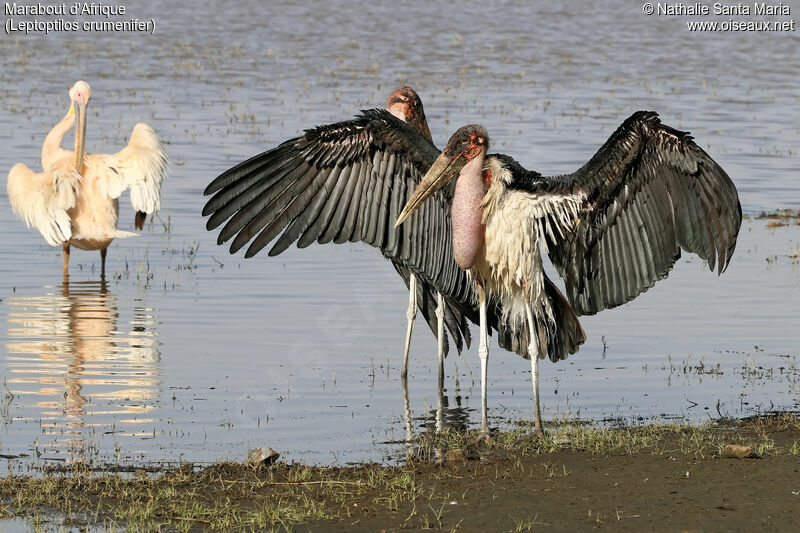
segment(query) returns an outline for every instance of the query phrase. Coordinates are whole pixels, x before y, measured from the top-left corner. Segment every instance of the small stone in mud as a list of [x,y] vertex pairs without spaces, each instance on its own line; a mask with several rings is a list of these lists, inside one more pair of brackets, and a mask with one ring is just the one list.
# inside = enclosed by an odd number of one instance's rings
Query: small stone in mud
[[249,451],[247,457],[246,464],[256,467],[273,465],[281,455],[270,447],[265,447],[263,448],[256,448]]
[[459,449],[451,449],[446,452],[446,463],[461,463],[465,462],[465,457],[463,452]]
[[735,458],[739,459],[750,458],[760,458],[760,456],[754,452],[753,447],[731,444],[725,446],[721,453],[721,458]]

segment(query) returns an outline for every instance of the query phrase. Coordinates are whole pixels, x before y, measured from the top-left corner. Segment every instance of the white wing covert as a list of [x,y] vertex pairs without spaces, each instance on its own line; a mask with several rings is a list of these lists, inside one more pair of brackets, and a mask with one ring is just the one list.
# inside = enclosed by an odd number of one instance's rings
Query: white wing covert
[[105,193],[111,198],[117,198],[130,187],[131,203],[136,212],[137,228],[142,229],[139,221],[144,222],[144,214],[151,214],[160,210],[160,188],[167,171],[168,158],[154,130],[148,124],[140,123],[133,128],[128,145],[118,153],[105,157],[105,165],[111,171],[107,173]]

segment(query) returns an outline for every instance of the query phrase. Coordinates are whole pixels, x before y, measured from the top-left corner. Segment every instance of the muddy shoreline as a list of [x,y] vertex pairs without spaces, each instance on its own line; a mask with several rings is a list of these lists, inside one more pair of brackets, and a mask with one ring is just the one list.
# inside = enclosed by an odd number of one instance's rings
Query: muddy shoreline
[[[16,518],[35,526],[99,527],[106,529],[181,531],[217,530],[222,531],[411,531],[429,529],[444,531],[564,531],[587,530],[634,531],[732,531],[755,530],[792,531],[800,527],[800,421],[795,413],[786,413],[741,421],[699,425],[658,425],[605,429],[567,422],[551,429],[543,440],[531,435],[528,427],[495,434],[487,440],[474,433],[428,433],[419,439],[407,461],[401,466],[362,465],[342,467],[317,467],[281,463],[257,468],[239,463],[221,463],[201,468],[188,463],[176,469],[154,472],[138,470],[133,473],[98,471],[79,465],[34,476],[10,473],[0,479],[0,519]],[[746,446],[747,458],[727,458],[726,445]]]

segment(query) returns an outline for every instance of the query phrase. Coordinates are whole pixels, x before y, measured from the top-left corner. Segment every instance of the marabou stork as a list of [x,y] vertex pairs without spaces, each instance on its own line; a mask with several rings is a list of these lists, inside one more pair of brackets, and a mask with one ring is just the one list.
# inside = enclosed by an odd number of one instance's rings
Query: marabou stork
[[[167,157],[153,129],[145,123],[135,124],[128,145],[117,154],[85,154],[86,112],[91,95],[90,87],[85,81],[77,81],[69,91],[71,104],[68,114],[46,135],[41,154],[43,172],[35,173],[24,164],[14,164],[8,175],[7,190],[13,210],[30,226],[36,227],[50,245],[63,247],[63,273],[67,276],[71,244],[83,250],[100,250],[102,275],[104,276],[107,248],[113,239],[133,236],[137,234],[117,229],[119,208],[118,199],[124,190],[131,188],[131,202],[136,212],[134,226],[142,230],[147,214],[156,212],[160,206],[160,186],[166,171]],[[61,144],[66,133],[74,127],[77,118],[78,124],[75,135],[74,151],[63,149]]]
[[[407,123],[432,143],[432,136],[424,113],[424,109],[420,98],[414,89],[404,85],[391,93],[387,103],[387,110],[394,116]],[[412,332],[418,306],[417,299],[417,276],[414,271],[395,258],[389,259],[397,271],[407,282],[409,290],[409,302],[407,312],[408,325],[407,329],[403,362],[401,373],[403,380],[407,380],[408,364]],[[438,386],[441,393],[444,385],[444,377],[445,337],[444,330],[445,308],[444,297],[441,292],[435,290],[437,305],[436,310],[437,328],[434,332],[438,340]],[[422,285],[423,296],[434,292],[430,287]],[[470,343],[469,330],[465,329],[463,333],[468,348]]]
[[[313,128],[222,173],[205,188],[205,195],[214,195],[203,208],[203,215],[208,216],[207,229],[212,230],[226,222],[218,237],[219,245],[233,238],[229,251],[234,254],[252,240],[244,256],[250,258],[279,236],[269,252],[270,256],[278,255],[295,242],[300,249],[314,243],[362,241],[376,247],[391,261],[410,289],[409,321],[404,362],[405,371],[414,310],[418,307],[441,344],[446,340],[440,322],[434,321],[435,312],[434,293],[439,293],[444,303],[444,321],[460,352],[464,342],[469,346],[470,338],[467,320],[478,323],[479,312],[472,282],[453,260],[450,224],[450,206],[453,188],[445,187],[402,228],[395,230],[392,224],[421,178],[440,153],[432,143],[419,97],[409,88],[400,88],[389,97],[388,110],[378,109],[365,110],[353,120]],[[498,307],[489,306],[486,319],[487,329],[500,327],[498,336],[501,346],[524,354],[528,344],[515,333],[501,327]],[[443,369],[440,349],[439,383],[442,388]]]
[[[487,155],[489,136],[484,128],[475,124],[458,129],[426,174],[396,221],[397,226],[425,206],[427,197],[438,203],[438,191],[458,176],[452,204],[453,256],[462,269],[468,270],[479,288],[481,319],[489,302],[502,303],[502,322],[516,332],[528,332],[528,353],[531,363],[536,433],[543,434],[538,393],[538,359],[549,356],[554,362],[575,351],[577,345],[559,345],[559,339],[584,337],[576,315],[592,314],[624,304],[666,277],[683,250],[696,253],[721,275],[731,260],[741,222],[741,208],[735,186],[722,168],[685,133],[662,124],[655,112],[637,112],[627,119],[585,165],[572,174],[550,177],[525,169],[508,155]],[[544,250],[565,282],[569,302],[553,287],[543,269],[540,250]],[[480,352],[483,368],[488,357],[482,321]],[[433,157],[415,152],[410,157]]]

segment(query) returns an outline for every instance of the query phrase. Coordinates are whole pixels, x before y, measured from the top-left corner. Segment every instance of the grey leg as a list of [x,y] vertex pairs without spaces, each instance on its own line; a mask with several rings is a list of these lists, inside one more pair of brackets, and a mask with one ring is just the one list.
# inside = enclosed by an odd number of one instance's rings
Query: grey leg
[[416,315],[417,305],[416,299],[417,293],[417,282],[416,275],[412,272],[410,273],[409,294],[409,304],[407,312],[408,323],[404,356],[401,374],[401,378],[407,378],[409,354],[410,350],[410,345],[413,327]]
[[438,319],[438,329],[437,333],[438,339],[438,382],[439,392],[443,391],[444,383],[444,360],[445,356],[444,352],[445,328],[445,323],[444,319],[445,315],[445,309],[444,298],[441,293],[437,293],[438,307],[437,305],[436,315]]
[[481,365],[481,429],[484,434],[488,435],[489,431],[487,401],[487,387],[488,357],[489,353],[488,346],[487,305],[486,296],[485,291],[481,285],[478,285],[480,312],[479,356]]
[[533,390],[534,408],[534,430],[537,435],[544,436],[543,426],[541,418],[539,391],[538,367],[539,355],[538,332],[534,322],[530,306],[527,306],[526,312],[530,341],[528,351],[531,362],[532,386]]
[[441,293],[437,293],[437,308],[436,313],[438,320],[438,328],[437,332],[438,340],[438,385],[437,398],[438,400],[436,426],[437,431],[441,431],[443,427],[443,406],[444,402],[443,398],[444,380],[444,330],[445,324],[444,320],[445,314],[445,309],[444,298]]

